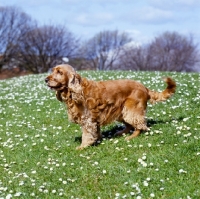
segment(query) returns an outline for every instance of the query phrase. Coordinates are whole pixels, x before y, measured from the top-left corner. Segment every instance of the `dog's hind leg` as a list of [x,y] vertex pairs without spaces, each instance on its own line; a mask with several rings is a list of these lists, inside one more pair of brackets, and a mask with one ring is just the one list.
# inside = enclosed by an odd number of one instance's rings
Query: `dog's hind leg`
[[131,140],[131,139],[136,137],[140,135],[141,130],[135,130],[131,135],[125,138],[125,140]]
[[133,98],[129,98],[125,103],[124,107],[122,112],[124,121],[133,127],[134,127],[135,130],[134,131],[129,137],[126,137],[126,140],[129,140],[133,138],[138,136],[140,134],[141,130],[148,130],[147,126],[146,125],[145,117],[146,105],[146,101],[131,99]]

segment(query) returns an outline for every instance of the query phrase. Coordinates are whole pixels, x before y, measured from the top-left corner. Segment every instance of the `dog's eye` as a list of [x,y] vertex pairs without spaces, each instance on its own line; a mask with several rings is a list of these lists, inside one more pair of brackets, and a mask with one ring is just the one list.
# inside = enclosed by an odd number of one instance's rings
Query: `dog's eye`
[[61,75],[63,75],[63,72],[59,70],[58,69],[58,73]]

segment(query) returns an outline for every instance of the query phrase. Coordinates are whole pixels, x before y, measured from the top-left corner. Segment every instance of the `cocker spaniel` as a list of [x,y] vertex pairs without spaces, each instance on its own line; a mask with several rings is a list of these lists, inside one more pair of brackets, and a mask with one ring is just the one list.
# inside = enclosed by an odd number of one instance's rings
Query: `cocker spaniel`
[[148,99],[152,103],[166,100],[174,94],[176,89],[176,83],[171,78],[167,77],[164,81],[168,84],[166,88],[163,92],[158,92],[150,90],[140,83],[135,81],[126,79],[102,81],[94,81],[83,78],[76,72],[72,66],[65,64],[54,67],[51,75],[45,78],[47,86],[56,91],[56,96],[58,100],[65,103],[67,107],[68,116],[69,120],[78,124],[81,125],[82,133],[82,144],[76,149],[82,149],[94,144],[96,141],[101,139],[100,127],[116,120],[125,124],[125,129],[115,134],[115,136],[130,132],[131,128],[135,130],[130,136],[126,137],[127,141],[139,135],[142,130],[146,131],[147,127],[145,119],[145,115]]

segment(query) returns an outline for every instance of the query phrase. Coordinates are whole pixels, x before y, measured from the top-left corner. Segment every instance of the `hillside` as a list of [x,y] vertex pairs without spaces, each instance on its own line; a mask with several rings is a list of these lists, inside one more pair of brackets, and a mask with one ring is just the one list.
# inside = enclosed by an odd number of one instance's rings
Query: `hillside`
[[105,135],[110,132],[111,137],[105,137],[101,143],[97,146],[90,147],[82,151],[74,150],[80,143],[81,130],[79,126],[68,121],[65,106],[55,99],[55,93],[47,88],[44,81],[47,74],[31,75],[0,81],[0,158],[0,198],[65,198],[72,198],[87,199],[92,198],[105,199],[110,198],[114,199],[127,198],[163,198],[167,199],[172,198],[200,198],[200,86],[200,73],[176,73],[115,71],[103,72],[87,71],[80,74],[90,79],[97,80],[129,78],[142,82],[146,87],[159,91],[163,90],[165,86],[162,76],[171,76],[177,83],[177,93],[168,101],[154,105],[148,104],[147,121],[151,131],[142,133],[139,137],[128,142],[123,137],[117,138],[112,137],[113,129],[118,123],[103,127],[102,131]]

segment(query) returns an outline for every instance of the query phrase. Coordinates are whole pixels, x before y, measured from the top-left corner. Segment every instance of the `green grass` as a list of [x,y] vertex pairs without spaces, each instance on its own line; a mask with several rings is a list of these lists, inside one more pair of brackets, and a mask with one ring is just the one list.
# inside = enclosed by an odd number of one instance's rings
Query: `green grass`
[[[200,91],[199,87],[200,81],[200,74],[188,73],[134,72],[97,72],[92,71],[88,72],[81,72],[81,75],[93,80],[128,78],[140,81],[149,88],[160,91],[165,87],[161,77],[170,76],[177,81],[177,92],[170,100],[154,105],[148,104],[147,120],[150,127],[150,131],[142,134],[137,138],[127,142],[124,137],[108,139],[104,139],[98,146],[90,147],[82,151],[74,150],[81,142],[75,138],[81,136],[80,126],[68,122],[65,105],[55,99],[55,93],[47,88],[44,82],[45,74],[27,76],[0,81],[0,194],[0,198],[38,198],[42,199],[47,198],[91,199],[138,198],[147,199],[151,198],[180,199],[200,199]],[[106,131],[116,124],[101,128]]]

